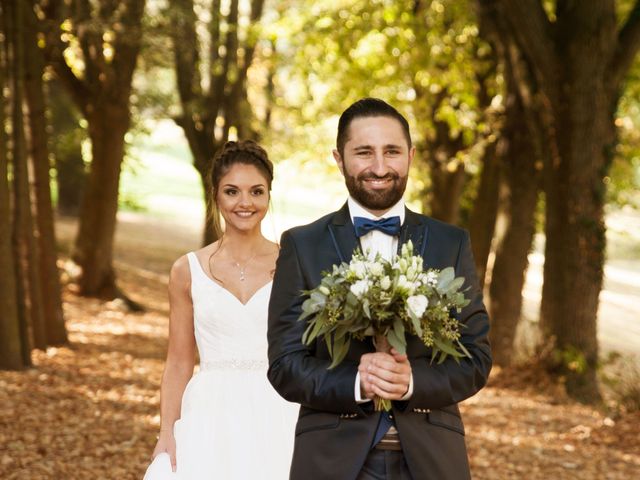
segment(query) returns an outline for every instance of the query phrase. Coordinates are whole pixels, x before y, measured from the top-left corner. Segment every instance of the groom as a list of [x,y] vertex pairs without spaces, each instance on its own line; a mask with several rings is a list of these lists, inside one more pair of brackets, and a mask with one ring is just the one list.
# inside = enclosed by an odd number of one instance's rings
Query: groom
[[[353,103],[340,117],[334,157],[344,177],[350,195],[343,208],[308,225],[294,228],[282,235],[269,309],[269,381],[284,398],[301,404],[290,476],[294,480],[339,480],[408,479],[461,480],[470,478],[463,427],[457,403],[475,394],[486,382],[491,366],[491,357],[488,339],[489,321],[478,284],[467,231],[407,210],[403,200],[410,165],[415,153],[406,119],[393,107],[379,99],[366,98]],[[456,276],[465,277],[465,293],[470,302],[457,317],[463,323],[461,341],[472,356],[457,363],[450,356],[443,364],[432,363],[430,351],[416,336],[408,336],[406,354],[376,352],[371,341],[353,341],[344,361],[329,371],[330,357],[322,338],[308,348],[300,341],[307,322],[298,321],[304,299],[300,292],[317,287],[324,271],[341,262],[349,262],[356,246],[390,259],[410,239],[424,260],[425,268],[455,267]],[[372,399],[375,395],[392,400],[392,410],[389,414],[374,411]]]

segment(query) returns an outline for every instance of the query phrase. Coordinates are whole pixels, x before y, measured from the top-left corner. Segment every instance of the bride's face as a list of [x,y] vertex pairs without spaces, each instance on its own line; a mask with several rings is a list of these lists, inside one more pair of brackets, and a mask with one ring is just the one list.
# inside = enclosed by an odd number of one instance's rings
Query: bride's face
[[237,163],[231,166],[228,172],[221,177],[217,190],[216,201],[220,212],[225,221],[225,227],[227,231],[231,228],[241,231],[248,231],[258,228],[268,209],[269,197],[268,182],[264,175],[253,165]]

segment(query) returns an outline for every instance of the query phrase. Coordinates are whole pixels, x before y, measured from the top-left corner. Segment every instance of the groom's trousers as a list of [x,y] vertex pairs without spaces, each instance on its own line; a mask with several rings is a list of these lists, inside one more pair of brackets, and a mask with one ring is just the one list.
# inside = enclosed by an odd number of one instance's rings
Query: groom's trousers
[[374,448],[370,451],[360,472],[356,480],[413,480],[410,473],[402,451],[394,450],[382,450]]

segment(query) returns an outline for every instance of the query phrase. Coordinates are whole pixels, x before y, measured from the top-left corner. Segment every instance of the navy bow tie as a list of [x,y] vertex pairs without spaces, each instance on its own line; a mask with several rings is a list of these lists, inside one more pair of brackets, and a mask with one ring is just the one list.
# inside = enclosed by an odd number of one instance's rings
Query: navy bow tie
[[359,238],[373,230],[378,230],[388,235],[397,236],[400,231],[400,216],[392,216],[394,217],[383,218],[379,220],[374,220],[363,217],[354,217],[353,219],[356,235]]

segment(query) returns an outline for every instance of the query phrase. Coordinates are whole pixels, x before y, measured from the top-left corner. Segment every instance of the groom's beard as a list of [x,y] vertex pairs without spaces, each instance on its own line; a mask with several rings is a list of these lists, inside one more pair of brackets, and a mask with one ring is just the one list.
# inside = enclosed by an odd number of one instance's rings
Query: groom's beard
[[[408,176],[401,177],[395,172],[390,172],[383,176],[378,176],[372,173],[364,173],[356,177],[349,175],[345,170],[345,180],[347,188],[351,196],[361,205],[366,208],[373,210],[387,210],[397,203],[402,197],[406,188]],[[366,182],[369,179],[390,179],[392,182],[389,188],[382,190],[368,188]]]

